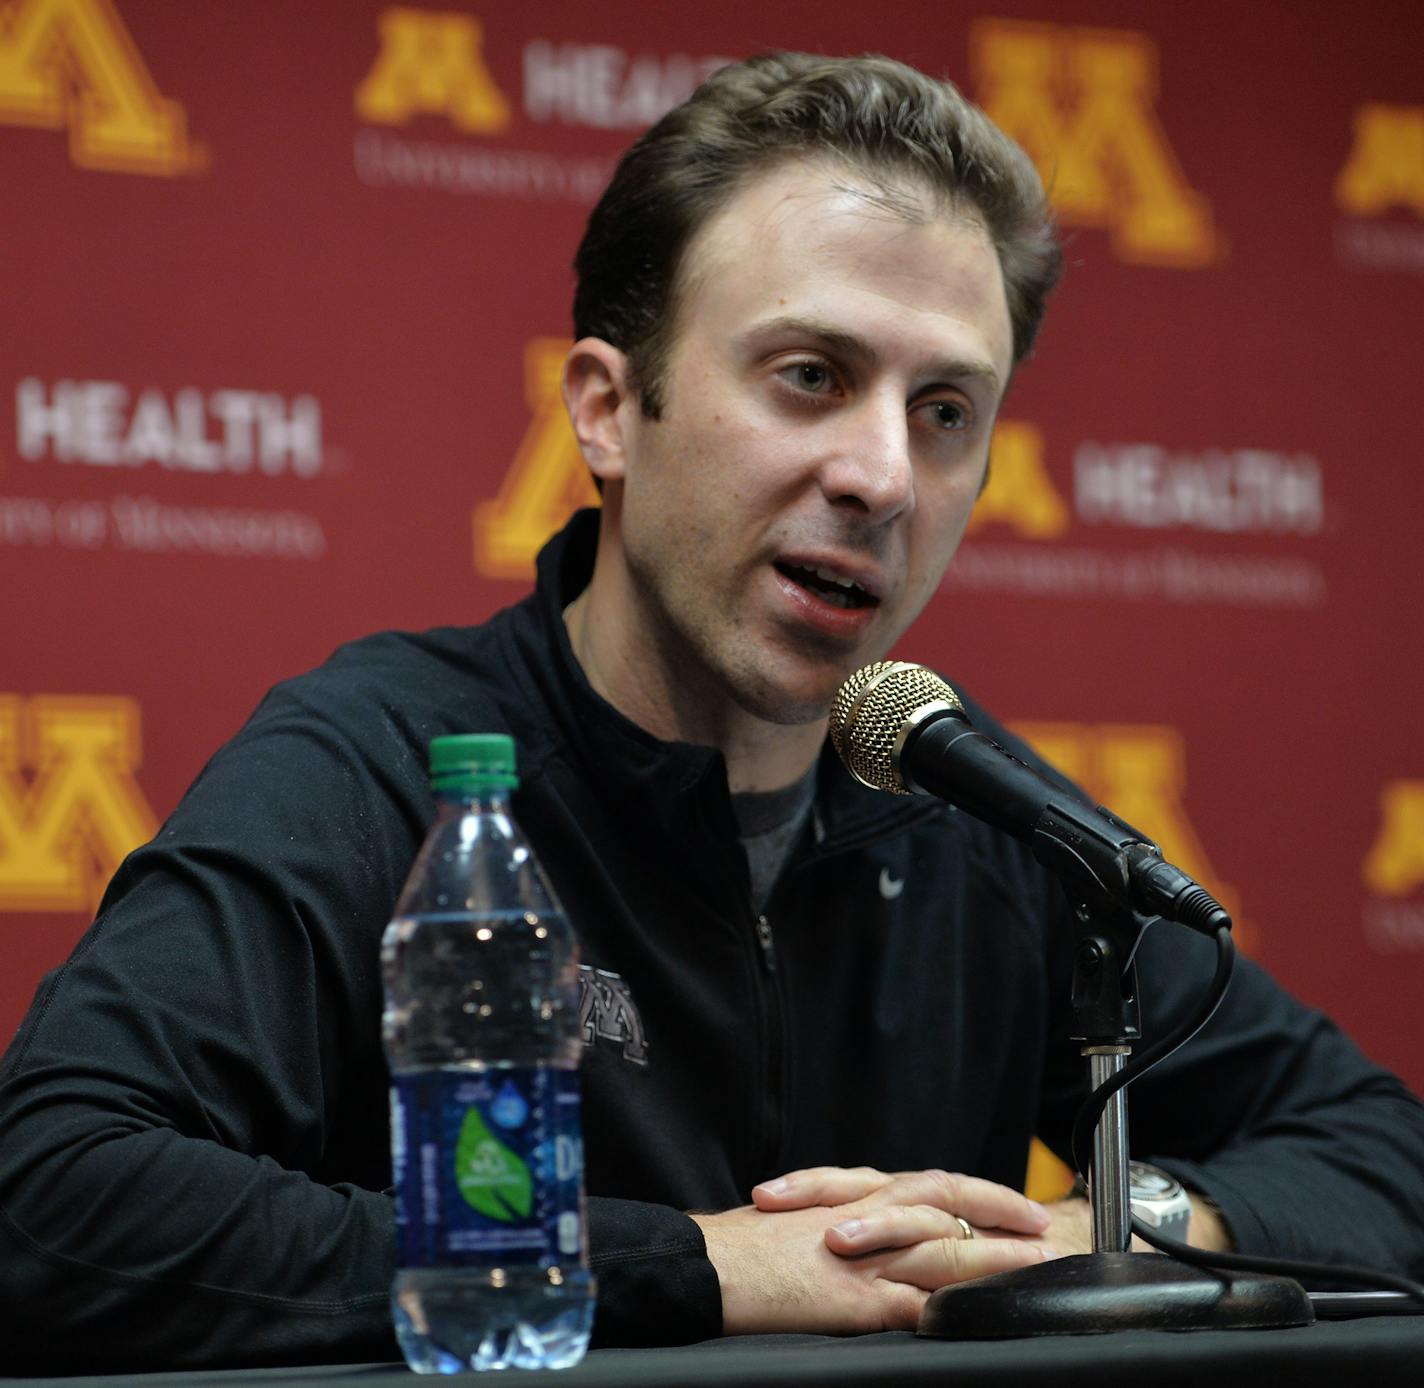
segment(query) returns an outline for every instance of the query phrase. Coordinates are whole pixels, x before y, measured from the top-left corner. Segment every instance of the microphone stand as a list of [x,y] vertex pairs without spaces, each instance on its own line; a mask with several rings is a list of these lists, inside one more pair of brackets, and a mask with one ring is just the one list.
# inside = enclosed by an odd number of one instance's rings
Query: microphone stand
[[[1286,1278],[1201,1269],[1159,1253],[1128,1252],[1131,1234],[1126,1088],[1110,1097],[1094,1134],[1089,1183],[1094,1251],[942,1288],[931,1295],[919,1319],[918,1335],[946,1339],[987,1339],[1141,1329],[1259,1328],[1307,1325],[1315,1320],[1309,1300],[1300,1284]],[[1076,933],[1072,986],[1073,1033],[1088,1063],[1090,1092],[1122,1070],[1140,1033],[1135,955],[1141,936],[1154,918],[1136,914],[1107,895],[1075,885],[1068,888]]]

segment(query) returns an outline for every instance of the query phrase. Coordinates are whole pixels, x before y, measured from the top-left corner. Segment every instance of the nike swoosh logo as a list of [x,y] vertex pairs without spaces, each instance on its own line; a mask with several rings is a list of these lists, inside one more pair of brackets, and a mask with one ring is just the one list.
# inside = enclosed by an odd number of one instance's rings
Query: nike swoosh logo
[[896,879],[891,876],[888,868],[882,868],[879,877],[879,892],[886,901],[896,899],[904,889],[904,879]]

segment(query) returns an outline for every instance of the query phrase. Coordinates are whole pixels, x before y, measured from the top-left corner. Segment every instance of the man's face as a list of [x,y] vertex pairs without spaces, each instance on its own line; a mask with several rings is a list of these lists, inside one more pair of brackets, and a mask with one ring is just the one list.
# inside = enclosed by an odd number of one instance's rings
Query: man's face
[[992,425],[1011,367],[1011,327],[996,253],[978,221],[940,210],[926,195],[924,220],[910,222],[866,200],[860,179],[832,164],[813,162],[772,171],[743,188],[694,238],[685,256],[676,339],[668,361],[662,419],[647,420],[632,399],[622,406],[624,447],[620,531],[641,658],[653,660],[679,696],[713,712],[729,703],[768,722],[805,723],[824,717],[839,683],[860,665],[883,656],[932,595],[961,537],[985,471]]

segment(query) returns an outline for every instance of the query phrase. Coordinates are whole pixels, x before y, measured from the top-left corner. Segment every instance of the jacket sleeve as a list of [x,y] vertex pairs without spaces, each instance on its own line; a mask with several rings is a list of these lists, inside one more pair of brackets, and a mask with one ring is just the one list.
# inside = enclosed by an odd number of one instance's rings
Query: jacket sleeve
[[[44,1348],[41,1369],[104,1371],[396,1357],[387,1301],[394,1260],[394,1217],[387,1186],[385,1069],[379,1050],[378,935],[419,836],[419,769],[377,760],[299,699],[275,694],[203,773],[154,841],[126,860],[70,961],[44,982],[0,1072],[0,1299],[14,1318],[0,1321],[0,1357],[12,1365]],[[381,777],[409,781],[386,795],[402,808],[377,820],[370,814]]]
[[[418,753],[431,728],[389,730],[389,712],[363,723],[279,691],[205,771],[156,839],[127,860],[68,964],[46,979],[0,1070],[0,1354],[9,1372],[148,1370],[398,1359],[388,1305],[395,1253],[384,1060],[380,1048],[379,938],[430,813]],[[595,1268],[606,1292],[598,1332],[610,1344],[717,1334],[721,1307],[696,1224],[675,1211],[634,1201],[590,1201]]]
[[[1370,1266],[1416,1276],[1424,1275],[1424,1107],[1395,1076],[1371,1063],[1326,1016],[1294,999],[1250,959],[1239,958],[1224,1003],[1196,1038],[1129,1087],[1129,1136],[1133,1156],[1158,1164],[1218,1206],[1239,1252]],[[1215,960],[1213,942],[1169,923],[1149,926],[1138,956],[1143,1045],[1163,1034],[1190,1012],[1209,984]],[[1066,1153],[1068,1126],[1085,1086],[1071,1081],[1061,1067],[1059,1086],[1049,1090],[1051,1145]]]
[[591,1195],[588,1202],[591,1267],[598,1281],[598,1303],[593,1340],[594,1347],[686,1344],[716,1337],[722,1332],[720,1285],[699,1226],[690,1217],[667,1206]]

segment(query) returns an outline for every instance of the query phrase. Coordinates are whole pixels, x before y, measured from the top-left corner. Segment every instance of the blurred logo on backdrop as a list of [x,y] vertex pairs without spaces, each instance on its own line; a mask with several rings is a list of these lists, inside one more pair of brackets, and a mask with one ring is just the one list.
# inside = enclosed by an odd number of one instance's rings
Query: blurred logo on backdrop
[[1334,185],[1335,203],[1344,216],[1335,225],[1335,254],[1341,265],[1356,269],[1424,273],[1424,106],[1408,106],[1369,102],[1361,105],[1354,114],[1351,147]]
[[1052,722],[1014,722],[1013,729],[1062,772],[1080,785],[1095,802],[1110,805],[1113,811],[1156,841],[1169,861],[1176,863],[1210,890],[1233,917],[1233,934],[1242,949],[1252,949],[1255,929],[1243,919],[1239,892],[1221,881],[1186,811],[1187,759],[1183,737],[1175,726],[1151,724],[1071,724]]
[[374,66],[354,92],[357,115],[369,123],[406,125],[417,115],[443,116],[459,131],[478,134],[502,134],[511,121],[508,102],[489,74],[483,56],[484,30],[479,19],[460,13],[440,13],[402,7],[385,10],[378,19],[380,50]]
[[112,0],[0,0],[0,124],[52,130],[68,130],[71,162],[84,169],[172,177],[201,171],[207,167],[208,153],[189,139],[185,107],[160,91]]
[[975,98],[991,118],[1026,149],[1039,168],[1063,224],[1107,229],[1114,255],[1128,263],[1194,268],[1220,261],[1224,248],[1206,199],[1193,189],[1156,114],[1158,46],[1145,33],[1075,27],[994,18],[974,23],[969,38]]
[[[356,177],[366,184],[429,188],[457,194],[593,203],[612,172],[612,158],[572,154],[542,131],[551,126],[627,131],[643,129],[692,92],[705,75],[729,60],[678,53],[637,53],[615,44],[563,42],[536,37],[492,43],[487,22],[474,14],[400,6],[384,9],[377,19],[377,50],[373,63],[353,91],[354,112],[362,125],[354,139]],[[459,143],[432,137],[439,124],[467,138]],[[508,11],[490,5],[488,14],[506,23]],[[517,131],[517,146],[502,138]]]
[[0,694],[0,911],[93,912],[108,881],[127,853],[154,836],[157,822],[133,774],[141,761],[140,712],[136,701],[123,697]]
[[1362,866],[1362,881],[1369,894],[1364,905],[1363,918],[1365,938],[1373,949],[1382,954],[1424,951],[1424,780],[1404,779],[1387,782],[1380,793],[1378,829]]
[[[990,478],[944,586],[953,590],[1061,600],[1099,599],[1257,608],[1313,608],[1324,602],[1328,585],[1310,544],[1327,526],[1322,467],[1316,456],[1255,441],[1205,441],[1196,448],[1147,439],[1049,441],[1033,423],[1004,419],[995,430]],[[977,98],[994,120],[1024,146],[1042,171],[1063,225],[1103,228],[1115,257],[1128,263],[1189,269],[1219,263],[1226,251],[1206,197],[1194,189],[1157,114],[1158,49],[1147,34],[994,18],[977,22],[970,32],[970,53]]]
[[563,338],[537,338],[526,345],[524,366],[525,398],[531,420],[495,498],[477,504],[472,513],[474,567],[481,575],[494,578],[526,580],[533,576],[535,556],[544,542],[578,506],[597,504],[598,496],[567,417],[560,392],[562,364],[572,342]]
[[1310,547],[1327,525],[1323,466],[1313,454],[1255,445],[1172,446],[1156,441],[1076,441],[1069,458],[1051,468],[1049,442],[1037,425],[1005,419],[995,427],[989,480],[943,586],[947,589],[1067,600],[1100,599],[1285,609],[1317,608],[1327,597],[1327,580]]
[[42,493],[57,466],[93,477],[122,477],[135,486],[153,486],[161,476],[194,475],[263,479],[263,487],[283,488],[286,478],[305,484],[330,472],[323,442],[321,403],[313,396],[234,388],[133,389],[115,380],[44,380],[27,376],[15,386],[15,466],[5,469],[5,494],[0,495],[0,547],[58,547],[73,550],[125,549],[157,554],[200,554],[218,557],[319,559],[328,547],[319,517],[301,510],[201,505],[135,492],[54,500]]
[[19,381],[16,391],[16,437],[19,456],[32,461],[45,459],[87,466],[136,468],[151,464],[182,471],[315,477],[322,469],[322,420],[319,402],[306,393],[287,399],[279,393],[229,388],[208,391],[190,386],[170,393],[153,387],[134,392],[121,382],[60,380],[48,385],[35,377]]
[[[505,21],[505,13],[491,6],[489,22],[471,13],[398,6],[378,15],[375,60],[354,88],[356,173],[363,182],[516,198],[596,200],[612,170],[612,159],[575,156],[539,137],[536,148],[512,148],[505,141],[514,132],[528,136],[550,126],[633,132],[645,129],[729,59],[725,56],[637,52],[617,44],[557,41],[542,37],[514,38],[491,26]],[[1000,125],[1022,143],[1044,171],[1064,224],[1107,229],[1114,255],[1132,264],[1201,267],[1220,260],[1224,247],[1206,199],[1193,188],[1156,113],[1158,57],[1156,44],[1144,33],[990,19],[977,22],[970,31],[970,62],[977,99]],[[468,139],[458,144],[404,132],[441,123]]]

